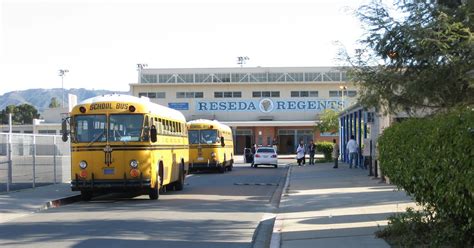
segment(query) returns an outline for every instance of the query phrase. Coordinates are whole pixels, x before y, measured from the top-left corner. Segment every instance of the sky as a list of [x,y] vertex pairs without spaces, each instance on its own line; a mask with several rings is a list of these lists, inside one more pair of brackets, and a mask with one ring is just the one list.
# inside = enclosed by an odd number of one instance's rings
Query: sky
[[149,68],[186,68],[237,67],[237,56],[249,56],[246,67],[257,67],[337,66],[342,63],[336,59],[340,43],[348,50],[354,49],[363,32],[360,23],[353,13],[365,0],[218,0],[212,1],[186,0],[0,0],[0,95],[10,91],[38,88],[61,88],[62,84],[58,69],[67,69],[64,79],[64,88],[105,89],[115,91],[129,91],[129,83],[137,83],[138,77],[136,67],[138,63],[147,64]]

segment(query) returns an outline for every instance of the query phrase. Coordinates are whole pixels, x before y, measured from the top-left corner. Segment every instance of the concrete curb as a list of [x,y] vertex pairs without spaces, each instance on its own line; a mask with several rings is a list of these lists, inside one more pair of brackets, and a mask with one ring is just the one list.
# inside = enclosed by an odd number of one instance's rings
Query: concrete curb
[[[277,215],[279,214],[274,214],[276,215],[271,238],[270,244],[270,248],[280,248],[281,244],[281,231],[283,227],[283,219],[282,219]],[[293,166],[292,164],[289,164],[289,168],[286,179],[285,184],[281,193],[280,201],[282,200],[281,199],[288,191],[289,184]],[[279,202],[278,204],[278,209],[279,207]]]

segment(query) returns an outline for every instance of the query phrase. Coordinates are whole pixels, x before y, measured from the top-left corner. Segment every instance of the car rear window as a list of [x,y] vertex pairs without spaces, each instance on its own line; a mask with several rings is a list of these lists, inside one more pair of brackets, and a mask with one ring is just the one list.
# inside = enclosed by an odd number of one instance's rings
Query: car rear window
[[257,150],[257,153],[274,153],[274,149],[270,148],[261,148]]

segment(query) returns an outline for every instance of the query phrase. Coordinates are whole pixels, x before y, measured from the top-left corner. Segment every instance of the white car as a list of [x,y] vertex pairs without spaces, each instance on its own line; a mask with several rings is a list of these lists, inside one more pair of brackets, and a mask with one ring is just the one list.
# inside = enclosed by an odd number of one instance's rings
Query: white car
[[254,156],[254,160],[252,166],[254,167],[258,167],[258,165],[273,165],[276,169],[278,166],[278,157],[276,152],[274,148],[272,147],[258,147]]

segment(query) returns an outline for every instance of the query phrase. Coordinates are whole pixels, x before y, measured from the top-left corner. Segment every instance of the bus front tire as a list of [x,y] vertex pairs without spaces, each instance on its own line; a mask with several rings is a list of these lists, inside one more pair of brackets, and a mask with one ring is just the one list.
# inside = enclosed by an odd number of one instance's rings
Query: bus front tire
[[91,191],[82,190],[81,193],[81,199],[84,201],[89,201],[91,200],[93,195]]
[[159,198],[161,187],[160,188],[160,183],[161,181],[159,176],[158,175],[158,180],[155,184],[155,187],[149,189],[149,193],[148,194],[150,199],[153,200],[157,200]]

